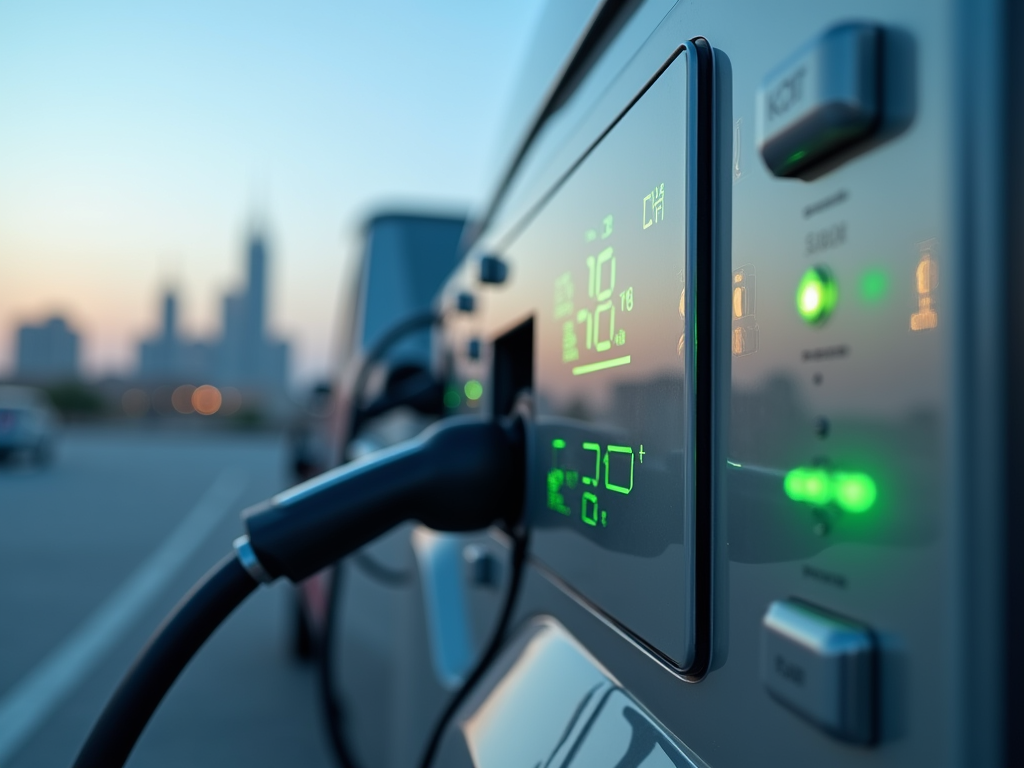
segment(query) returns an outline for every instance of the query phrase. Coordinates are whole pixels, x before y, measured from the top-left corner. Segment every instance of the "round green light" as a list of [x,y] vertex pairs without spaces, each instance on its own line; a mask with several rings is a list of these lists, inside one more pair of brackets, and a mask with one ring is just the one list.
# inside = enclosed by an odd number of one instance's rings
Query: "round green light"
[[866,303],[873,304],[877,304],[884,300],[888,292],[888,275],[883,269],[875,268],[867,271],[863,273],[860,279],[860,287],[861,297]]
[[832,478],[834,500],[838,506],[846,512],[855,513],[865,512],[873,506],[877,497],[877,486],[871,477],[863,473],[835,473]]
[[836,286],[828,270],[821,265],[810,269],[805,272],[798,286],[796,297],[796,304],[798,312],[804,321],[811,324],[821,324],[827,320],[835,306],[837,297]]
[[825,505],[832,499],[833,493],[832,485],[828,472],[824,469],[805,467],[800,467],[788,472],[784,480],[784,490],[791,500],[820,505]]
[[458,408],[461,403],[461,398],[458,391],[453,387],[449,387],[444,394],[444,406],[450,410]]
[[474,379],[466,382],[464,386],[464,391],[467,398],[472,401],[478,400],[483,395],[483,387],[481,383]]

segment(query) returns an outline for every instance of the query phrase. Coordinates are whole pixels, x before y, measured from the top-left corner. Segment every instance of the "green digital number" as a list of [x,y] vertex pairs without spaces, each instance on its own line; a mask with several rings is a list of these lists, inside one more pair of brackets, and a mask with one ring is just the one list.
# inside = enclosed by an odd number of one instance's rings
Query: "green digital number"
[[633,308],[633,288],[629,287],[620,293],[620,309],[623,311],[631,311]]
[[[612,301],[605,301],[596,308],[594,315],[593,331],[594,339],[594,346],[597,351],[602,352],[610,349],[615,333],[615,309]],[[601,340],[601,313],[607,312],[608,317],[607,330],[607,339]]]
[[[635,458],[632,447],[626,446],[608,445],[605,452],[604,459],[604,485],[606,489],[619,493],[628,494],[631,492],[633,486],[634,470],[634,464]],[[610,458],[611,454],[628,454],[630,458],[630,463],[629,482],[628,486],[620,485],[611,482],[610,477]]]
[[[592,526],[596,526],[598,521],[599,514],[598,507],[598,501],[596,495],[590,492],[583,492],[582,497],[581,518],[585,524]],[[590,505],[589,511],[588,504]]]
[[583,475],[582,482],[586,485],[597,486],[600,475],[600,465],[601,449],[598,443],[591,442],[585,442],[581,445],[585,451],[595,451],[595,468],[593,477]]

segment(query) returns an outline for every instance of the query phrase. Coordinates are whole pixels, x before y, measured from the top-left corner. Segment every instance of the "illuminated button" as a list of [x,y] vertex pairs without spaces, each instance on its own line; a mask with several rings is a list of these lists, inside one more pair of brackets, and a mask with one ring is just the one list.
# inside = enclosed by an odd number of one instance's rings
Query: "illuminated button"
[[767,77],[757,94],[757,141],[759,150],[770,171],[777,176],[796,176],[803,170],[871,134],[879,123],[880,113],[879,80],[880,74],[881,30],[873,25],[853,23],[833,27],[801,49]]
[[834,736],[855,743],[871,743],[875,736],[875,644],[873,634],[864,626],[794,600],[772,602],[762,621],[761,681],[775,699]]
[[790,499],[820,507],[833,503],[845,512],[854,513],[865,513],[873,507],[877,499],[877,485],[870,475],[860,472],[831,472],[819,467],[799,467],[787,472],[783,485],[785,493]]
[[818,266],[810,269],[805,272],[798,286],[796,297],[796,304],[798,312],[803,320],[810,324],[823,324],[831,314],[835,306],[837,298],[837,289],[828,269],[822,266]]
[[877,497],[877,488],[872,478],[864,473],[856,473],[838,472],[833,474],[832,479],[833,495],[835,503],[846,512],[859,513],[869,510],[874,504]]
[[483,386],[478,380],[472,379],[465,383],[464,388],[464,392],[468,400],[473,401],[479,400],[483,393]]

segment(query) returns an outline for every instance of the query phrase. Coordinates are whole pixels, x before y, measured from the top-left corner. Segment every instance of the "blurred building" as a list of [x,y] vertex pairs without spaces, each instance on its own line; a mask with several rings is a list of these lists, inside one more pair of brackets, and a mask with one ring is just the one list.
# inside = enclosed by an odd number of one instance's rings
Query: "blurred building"
[[19,328],[17,336],[17,360],[16,377],[25,380],[57,380],[78,378],[79,336],[69,328],[65,320],[60,317],[53,317],[39,325],[24,325]]
[[177,326],[178,304],[177,294],[169,288],[163,298],[161,331],[154,337],[141,343],[139,351],[139,373],[142,378],[161,381],[212,380],[215,362],[215,347],[207,342],[188,341],[179,336]]
[[217,361],[217,375],[224,384],[240,387],[244,385],[271,391],[281,391],[286,387],[287,373],[287,344],[268,337],[266,326],[267,280],[267,249],[265,239],[255,232],[250,235],[247,250],[247,283],[239,292],[225,296],[223,308],[223,335]]
[[266,325],[268,249],[264,235],[254,228],[248,237],[246,251],[246,282],[240,289],[225,296],[223,304],[223,323],[221,337],[206,341],[185,340],[178,331],[178,298],[174,291],[168,289],[163,298],[161,329],[157,334],[141,343],[139,353],[139,376],[149,381],[209,383],[272,396],[284,393],[287,386],[288,345],[269,336]]

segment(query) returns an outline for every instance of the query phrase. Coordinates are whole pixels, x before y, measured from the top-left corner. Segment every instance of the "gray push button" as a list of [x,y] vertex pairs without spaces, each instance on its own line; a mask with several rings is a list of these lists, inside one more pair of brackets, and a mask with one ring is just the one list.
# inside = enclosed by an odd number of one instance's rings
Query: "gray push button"
[[803,48],[766,78],[757,95],[757,145],[769,169],[777,176],[792,176],[840,149],[868,136],[880,122],[880,99],[879,93],[881,32],[878,27],[865,24],[846,24],[832,28]]
[[869,743],[874,740],[875,654],[873,635],[867,628],[796,601],[785,600],[772,602],[763,620],[761,671],[762,682],[775,698],[837,737],[859,743]]

